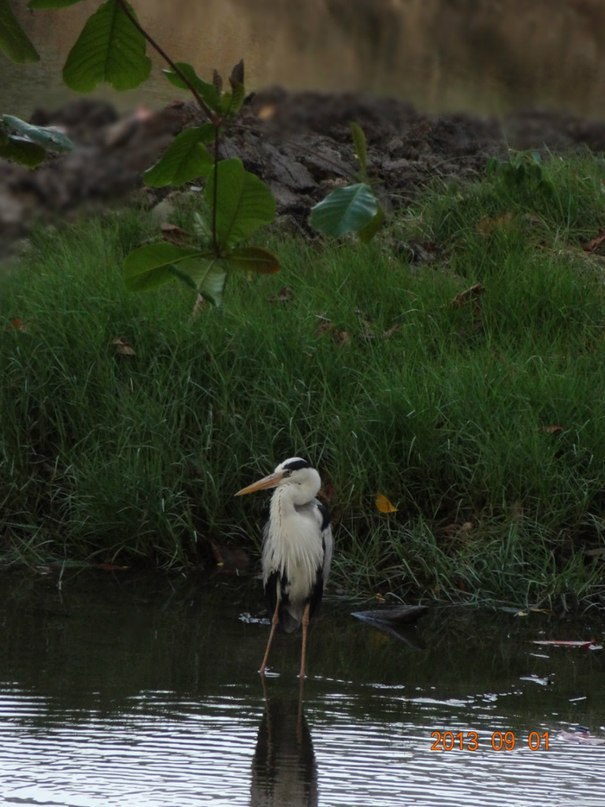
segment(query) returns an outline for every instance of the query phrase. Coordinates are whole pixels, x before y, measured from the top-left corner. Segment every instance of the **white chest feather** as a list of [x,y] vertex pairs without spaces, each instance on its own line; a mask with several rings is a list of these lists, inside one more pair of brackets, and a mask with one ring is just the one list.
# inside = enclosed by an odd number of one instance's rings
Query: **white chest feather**
[[271,504],[271,513],[263,550],[263,574],[265,583],[272,573],[278,572],[282,578],[285,574],[288,597],[291,602],[302,602],[310,596],[324,563],[324,545],[321,528],[322,518],[315,501],[296,508],[286,496],[274,495]]

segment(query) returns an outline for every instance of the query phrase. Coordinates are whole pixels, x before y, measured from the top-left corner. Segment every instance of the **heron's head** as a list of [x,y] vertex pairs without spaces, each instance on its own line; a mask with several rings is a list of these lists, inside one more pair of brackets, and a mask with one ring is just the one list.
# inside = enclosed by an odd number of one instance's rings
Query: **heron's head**
[[319,491],[321,484],[320,476],[307,460],[299,457],[293,457],[284,461],[277,466],[273,473],[238,491],[235,496],[245,495],[261,490],[282,487],[286,487],[296,494],[296,498],[305,501],[313,499]]

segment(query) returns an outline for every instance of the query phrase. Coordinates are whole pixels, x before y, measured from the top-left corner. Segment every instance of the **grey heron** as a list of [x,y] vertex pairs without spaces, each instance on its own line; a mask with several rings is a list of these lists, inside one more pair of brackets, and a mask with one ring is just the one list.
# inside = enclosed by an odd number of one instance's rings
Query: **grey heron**
[[262,552],[263,583],[268,606],[272,617],[270,633],[259,673],[264,675],[274,634],[279,625],[285,632],[291,632],[302,624],[302,642],[299,678],[304,678],[308,625],[320,602],[329,572],[333,548],[333,542],[328,509],[317,497],[321,486],[320,474],[304,458],[292,457],[279,464],[273,473],[238,491],[235,495],[239,496],[267,489],[275,489],[271,499],[269,519],[264,528]]

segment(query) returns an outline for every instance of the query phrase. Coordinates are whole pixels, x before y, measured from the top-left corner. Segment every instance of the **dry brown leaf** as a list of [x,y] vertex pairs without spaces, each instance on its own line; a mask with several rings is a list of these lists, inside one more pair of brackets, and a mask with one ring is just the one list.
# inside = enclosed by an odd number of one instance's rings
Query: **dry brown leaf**
[[371,340],[375,338],[375,335],[372,323],[370,319],[366,313],[360,309],[356,309],[355,312],[359,320],[361,327],[361,336],[366,340]]
[[559,434],[564,431],[564,427],[557,424],[542,426],[542,431],[548,434]]
[[336,328],[333,322],[323,316],[317,315],[317,318],[321,320],[316,329],[316,333],[318,336],[324,334],[330,334],[334,342],[339,346],[343,346],[351,341],[351,337],[348,331]]
[[443,535],[450,539],[460,539],[466,537],[474,528],[474,523],[470,521],[466,521],[461,524],[456,522],[446,525],[443,529]]
[[267,121],[272,119],[275,115],[277,111],[277,106],[274,104],[265,104],[258,110],[257,116],[260,120]]
[[392,336],[399,331],[400,331],[401,327],[399,324],[395,324],[392,326],[384,332],[383,336],[385,339],[389,339]]
[[377,509],[380,513],[393,513],[398,511],[398,508],[394,506],[390,500],[382,493],[377,493],[375,497],[375,505]]
[[517,500],[512,503],[511,508],[510,507],[511,518],[516,521],[520,520],[524,514],[524,508],[522,502]]
[[453,298],[452,303],[453,307],[460,307],[470,301],[475,301],[485,292],[485,288],[481,283],[477,283],[459,293]]
[[587,252],[594,252],[605,243],[605,233],[601,233],[582,247]]
[[287,302],[294,298],[294,293],[292,289],[288,286],[284,286],[274,295],[269,298],[269,303],[283,302]]
[[28,330],[27,326],[23,320],[19,317],[14,317],[9,322],[9,329],[25,332]]
[[509,211],[498,216],[492,217],[483,217],[478,223],[476,229],[482,235],[488,235],[501,228],[509,224],[513,218],[513,213]]
[[126,565],[121,565],[113,563],[107,562],[101,562],[96,564],[95,563],[95,568],[104,571],[111,572],[122,571],[126,571],[130,569],[130,567]]
[[164,240],[177,245],[183,245],[189,243],[192,237],[187,231],[182,228],[167,222],[161,223],[161,233]]
[[116,337],[111,343],[114,347],[116,354],[126,356],[135,356],[136,354],[134,349],[125,337]]

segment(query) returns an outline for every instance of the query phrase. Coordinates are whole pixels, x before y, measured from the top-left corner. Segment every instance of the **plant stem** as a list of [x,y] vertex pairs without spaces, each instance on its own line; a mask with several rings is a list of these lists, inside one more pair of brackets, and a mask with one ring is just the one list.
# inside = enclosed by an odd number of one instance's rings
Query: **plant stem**
[[117,0],[118,4],[131,22],[149,43],[186,85],[194,97],[198,105],[206,115],[212,124],[216,127],[220,126],[221,119],[206,103],[200,95],[195,87],[177,65],[164,50],[143,27],[131,10],[128,3],[124,0]]
[[219,127],[215,125],[214,138],[214,168],[213,166],[214,175],[211,228],[213,252],[217,255],[219,254],[219,246],[217,236],[217,230],[216,226],[217,212],[218,188],[218,173],[219,151]]

